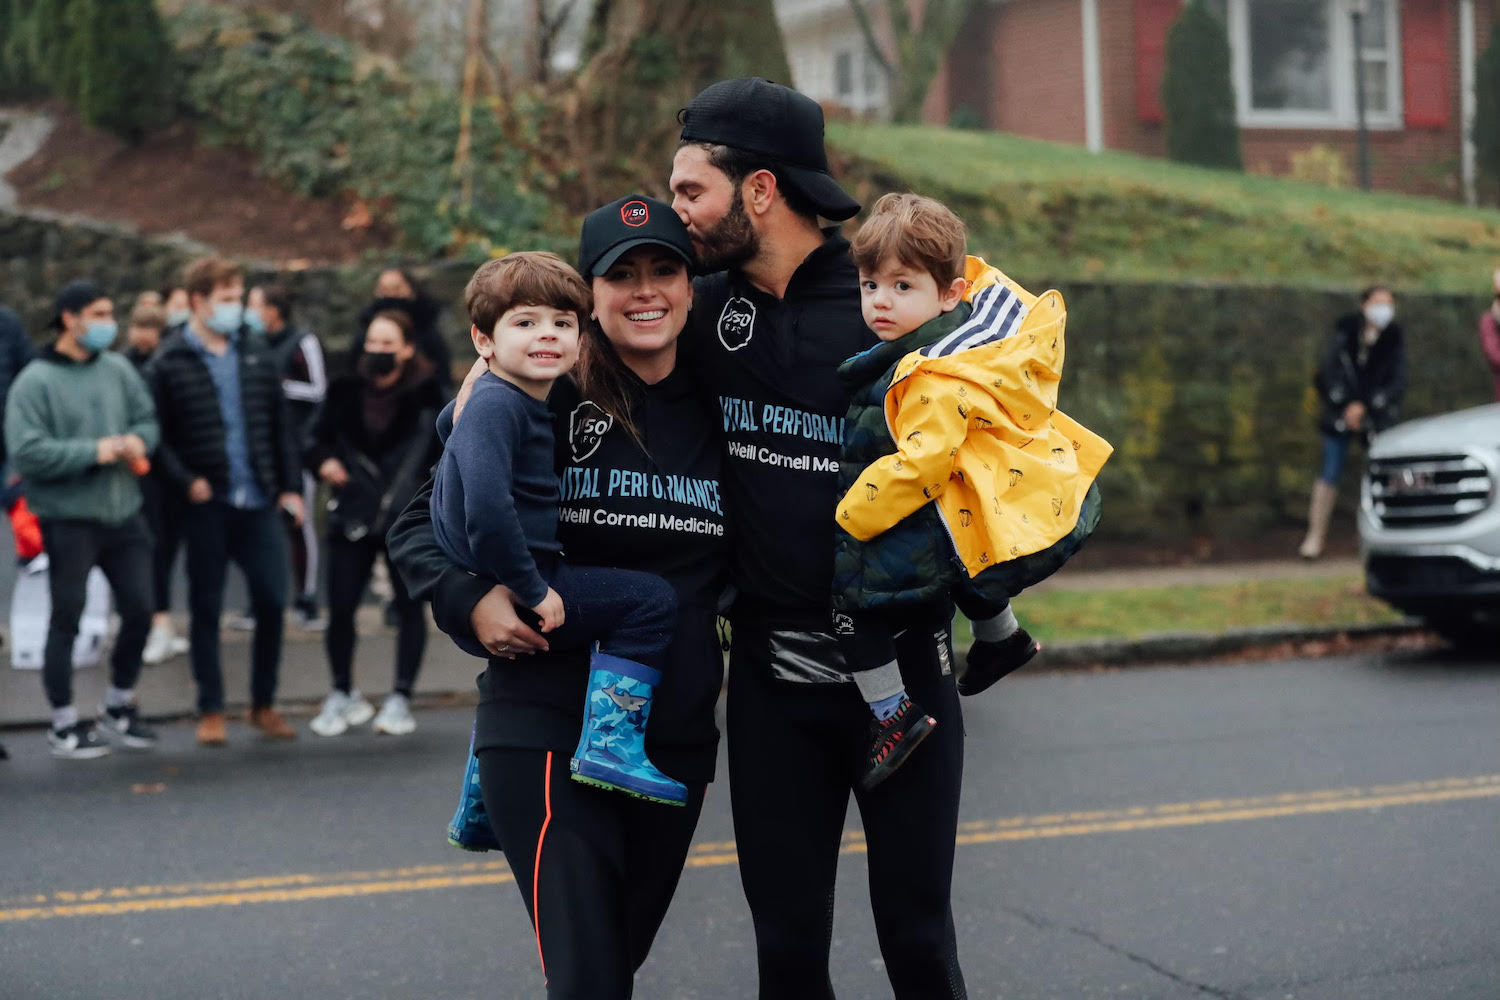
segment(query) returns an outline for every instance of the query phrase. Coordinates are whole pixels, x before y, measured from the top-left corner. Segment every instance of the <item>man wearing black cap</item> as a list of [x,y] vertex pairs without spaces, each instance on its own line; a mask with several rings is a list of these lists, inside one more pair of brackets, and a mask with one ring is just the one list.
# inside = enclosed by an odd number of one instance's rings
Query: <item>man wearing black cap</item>
[[838,364],[878,342],[862,320],[857,273],[838,229],[820,230],[817,218],[846,221],[860,208],[828,174],[821,108],[807,96],[764,80],[739,78],[710,85],[679,115],[683,128],[672,171],[673,207],[687,224],[705,270],[719,270],[695,282],[694,327],[683,335],[684,358],[722,407],[728,455],[724,477],[737,528],[733,564],[736,598],[728,707],[730,785],[742,881],[756,927],[761,997],[832,998],[828,964],[838,846],[851,791],[860,807],[868,847],[872,908],[888,975],[897,998],[964,997],[965,989],[956,956],[950,897],[962,762],[962,722],[952,675],[948,615],[903,633],[896,641],[910,695],[945,721],[900,771],[872,791],[859,790],[856,746],[867,742],[868,708],[842,667],[830,615],[838,461],[848,397],[837,376]]
[[152,614],[152,543],[143,515],[137,477],[159,437],[152,397],[128,359],[107,350],[117,335],[111,300],[93,282],[79,281],[64,286],[57,299],[57,341],[16,378],[6,404],[4,430],[10,460],[25,482],[29,504],[39,518],[49,566],[51,613],[42,677],[54,718],[47,738],[55,756],[78,759],[98,757],[110,751],[90,722],[80,720],[73,704],[72,652],[85,600],[87,573],[98,564],[112,586],[121,623],[112,654],[110,684],[99,718],[100,728],[112,740],[134,749],[154,746],[155,735],[139,721],[134,692]]

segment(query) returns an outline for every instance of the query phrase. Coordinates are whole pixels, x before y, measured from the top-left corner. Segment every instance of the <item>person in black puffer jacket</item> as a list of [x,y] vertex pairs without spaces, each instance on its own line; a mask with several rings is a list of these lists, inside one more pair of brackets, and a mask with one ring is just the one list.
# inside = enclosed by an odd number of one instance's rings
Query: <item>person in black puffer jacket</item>
[[[334,687],[310,726],[317,735],[334,736],[369,720],[375,711],[353,686],[352,663],[356,640],[355,613],[371,577],[377,555],[390,563],[385,541],[386,530],[414,495],[441,452],[435,420],[446,400],[433,364],[416,352],[413,320],[406,312],[390,310],[375,314],[368,326],[356,372],[337,377],[312,425],[304,457],[306,467],[318,475],[333,490],[328,503],[327,544],[329,619],[324,639]],[[428,634],[423,603],[411,597],[397,572],[390,573],[399,625],[394,689],[375,718],[376,732],[403,736],[416,728],[408,706]]]
[[1308,531],[1298,553],[1306,560],[1321,556],[1336,497],[1337,486],[1354,439],[1366,440],[1397,422],[1406,387],[1408,371],[1403,329],[1394,321],[1395,303],[1389,286],[1373,285],[1361,293],[1361,310],[1338,319],[1313,382],[1321,402],[1319,424],[1323,445],[1322,466],[1311,495]]
[[185,274],[192,318],[165,337],[147,369],[163,435],[154,459],[168,490],[186,500],[183,527],[189,583],[191,661],[198,689],[199,743],[219,747],[226,742],[219,630],[227,563],[233,559],[245,573],[256,622],[252,645],[251,724],[273,739],[294,739],[295,731],[273,708],[281,650],[287,579],[285,531],[279,522],[278,507],[299,524],[304,514],[300,492],[300,463],[276,365],[264,339],[243,326],[243,277],[237,266],[209,257],[190,264]]

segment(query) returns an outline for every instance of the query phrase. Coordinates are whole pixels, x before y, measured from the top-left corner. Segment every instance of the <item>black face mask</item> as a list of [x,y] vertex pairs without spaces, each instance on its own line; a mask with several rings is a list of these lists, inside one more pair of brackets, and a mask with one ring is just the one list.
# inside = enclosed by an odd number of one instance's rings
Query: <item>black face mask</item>
[[378,353],[366,353],[360,358],[359,365],[360,373],[368,378],[380,378],[389,375],[397,369],[398,363],[395,353],[391,352],[382,352]]

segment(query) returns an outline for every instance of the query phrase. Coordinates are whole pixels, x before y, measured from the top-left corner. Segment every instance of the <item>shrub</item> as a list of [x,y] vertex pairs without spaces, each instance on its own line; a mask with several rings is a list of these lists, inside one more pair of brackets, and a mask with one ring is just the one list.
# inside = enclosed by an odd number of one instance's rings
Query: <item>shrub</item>
[[173,63],[165,29],[151,0],[0,0],[0,97],[24,98],[51,94],[74,103],[85,122],[104,128],[132,141],[166,118],[171,110],[168,95]]
[[185,101],[209,141],[255,151],[265,175],[311,198],[354,195],[398,226],[407,248],[431,257],[449,253],[488,254],[539,229],[546,205],[520,188],[527,167],[523,151],[504,141],[496,116],[481,106],[473,115],[471,172],[473,196],[466,204],[450,171],[459,131],[460,97],[442,88],[397,78],[378,65],[367,65],[349,42],[279,17],[239,15],[214,8],[190,8],[174,21],[179,55],[186,67]]
[[1166,50],[1166,66],[1162,82],[1162,99],[1166,115],[1165,132],[1169,158],[1180,162],[1239,170],[1243,169],[1234,91],[1230,77],[1231,55],[1225,26],[1203,0],[1191,0],[1170,28]]

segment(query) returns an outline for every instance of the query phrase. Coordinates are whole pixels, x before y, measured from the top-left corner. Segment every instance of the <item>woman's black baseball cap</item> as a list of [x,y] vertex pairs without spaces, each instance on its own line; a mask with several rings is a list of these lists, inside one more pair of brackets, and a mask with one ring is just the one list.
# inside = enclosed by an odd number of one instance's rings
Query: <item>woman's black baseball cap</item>
[[855,216],[861,207],[830,175],[824,141],[824,116],[820,104],[794,89],[759,78],[740,78],[717,82],[704,89],[679,114],[682,141],[723,145],[766,156],[779,169],[786,181],[805,195],[823,218],[841,222]]
[[676,253],[692,268],[695,262],[692,244],[686,226],[668,204],[642,195],[628,195],[588,213],[583,223],[580,236],[578,264],[580,273],[586,278],[604,275],[627,251],[643,245],[659,245]]

